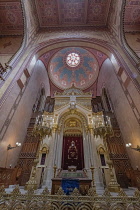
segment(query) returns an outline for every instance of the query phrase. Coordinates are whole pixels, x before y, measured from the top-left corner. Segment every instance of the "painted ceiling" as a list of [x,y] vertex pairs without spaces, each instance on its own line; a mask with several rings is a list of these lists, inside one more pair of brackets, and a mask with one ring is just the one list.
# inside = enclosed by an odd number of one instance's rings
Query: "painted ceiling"
[[[48,71],[51,59],[58,53],[56,52],[58,52],[63,48],[58,48],[60,49],[55,49],[43,54],[39,59],[43,62],[45,66],[47,71]],[[96,58],[97,62],[98,62],[99,68],[99,70],[105,60],[107,59],[107,56],[103,53],[97,50],[89,48],[86,49],[86,50],[91,53],[94,58]],[[92,84],[91,85],[91,86],[84,90],[82,91],[87,92],[92,92],[93,97],[96,97],[97,87],[97,78],[96,81]],[[49,77],[50,83],[51,96],[53,97],[55,92],[57,91],[58,92],[62,92],[63,90],[61,89],[53,83],[50,79]]]
[[92,53],[85,49],[78,47],[68,47],[70,48],[65,48],[60,50],[56,53],[55,54],[50,61],[48,69],[49,75],[51,80],[55,85],[61,89],[65,89],[69,88],[73,85],[78,88],[83,89],[85,89],[92,85],[96,80],[99,72],[99,66],[97,60]]
[[97,26],[106,26],[110,5],[111,0],[59,0],[35,0],[36,4],[37,12],[39,18],[40,26],[40,27],[55,26],[68,26],[72,25],[72,26],[76,25]]
[[125,11],[124,22],[124,28],[125,32],[134,31],[140,31],[140,0],[127,0],[126,3]]
[[21,4],[19,0],[7,1],[8,0],[4,0],[0,1],[0,35],[22,35],[23,33],[23,16]]
[[[59,27],[82,26],[88,26],[106,28],[108,23],[108,15],[114,12],[111,8],[111,4],[112,0],[30,0],[30,3],[32,3],[32,9],[35,8],[36,12],[32,11],[27,15],[34,16],[37,14],[37,18],[39,21],[39,29],[46,29],[50,27]],[[0,0],[0,35],[22,35],[24,27],[23,19],[23,14],[21,2],[20,0]],[[126,0],[125,14],[124,21],[125,31],[140,31],[140,0]],[[31,18],[27,17],[26,21],[30,21]],[[26,0],[25,3],[26,5]]]

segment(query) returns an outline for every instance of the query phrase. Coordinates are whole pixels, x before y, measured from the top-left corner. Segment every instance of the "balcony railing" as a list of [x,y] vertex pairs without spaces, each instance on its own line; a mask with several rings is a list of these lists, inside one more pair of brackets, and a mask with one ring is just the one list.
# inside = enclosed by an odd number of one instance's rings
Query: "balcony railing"
[[72,194],[68,196],[64,194],[62,188],[59,188],[57,194],[53,195],[50,194],[47,188],[45,188],[40,194],[37,190],[36,192],[32,189],[31,189],[27,191],[22,194],[18,186],[16,186],[14,190],[10,193],[6,193],[4,187],[0,187],[0,209],[28,209],[28,210],[32,209],[37,210],[42,209],[53,210],[60,209],[67,210],[65,209],[78,210],[91,210],[95,209],[106,210],[111,210],[140,209],[140,191],[136,190],[133,196],[129,196],[121,189],[119,192],[112,196],[110,192],[109,192],[107,188],[102,195],[98,195],[95,190],[95,188],[90,188],[87,195],[83,196],[79,193],[78,189],[75,188]]

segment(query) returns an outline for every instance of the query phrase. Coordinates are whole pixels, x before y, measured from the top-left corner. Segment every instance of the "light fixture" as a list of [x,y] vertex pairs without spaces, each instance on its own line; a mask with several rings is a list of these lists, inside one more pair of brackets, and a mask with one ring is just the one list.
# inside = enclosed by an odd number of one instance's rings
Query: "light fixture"
[[39,136],[41,139],[47,136],[47,135],[50,136],[52,132],[52,125],[54,122],[54,120],[52,116],[50,116],[43,114],[44,115],[40,115],[36,117],[35,125],[33,129],[33,131],[31,135],[37,137],[35,136]]
[[97,112],[99,113],[95,113],[93,117],[93,124],[94,132],[94,136],[98,136],[103,137],[107,135],[107,134],[109,135],[113,135],[113,129],[112,129],[110,117],[106,116],[105,115],[105,120],[104,117],[103,112]]
[[21,145],[21,143],[17,142],[16,141],[16,146],[13,147],[13,145],[12,147],[10,143],[7,147],[7,150],[13,149],[17,147],[20,147]]
[[136,145],[138,146],[135,148],[133,148],[131,143],[127,143],[129,144],[126,144],[126,147],[130,148],[139,152],[140,152],[140,146]]
[[[7,151],[5,163],[5,169],[7,167],[7,163],[8,155],[8,151],[10,150],[21,146],[21,143],[17,142],[16,141],[16,146],[11,146],[11,145],[10,143],[7,147]],[[11,164],[10,167],[11,169]]]

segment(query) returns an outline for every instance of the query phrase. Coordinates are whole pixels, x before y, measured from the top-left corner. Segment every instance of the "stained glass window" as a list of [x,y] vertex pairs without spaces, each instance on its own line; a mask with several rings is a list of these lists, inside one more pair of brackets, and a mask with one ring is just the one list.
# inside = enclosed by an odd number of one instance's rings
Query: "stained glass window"
[[76,53],[72,53],[68,54],[68,55],[66,59],[66,62],[68,66],[73,67],[75,67],[79,65],[80,61],[80,56]]

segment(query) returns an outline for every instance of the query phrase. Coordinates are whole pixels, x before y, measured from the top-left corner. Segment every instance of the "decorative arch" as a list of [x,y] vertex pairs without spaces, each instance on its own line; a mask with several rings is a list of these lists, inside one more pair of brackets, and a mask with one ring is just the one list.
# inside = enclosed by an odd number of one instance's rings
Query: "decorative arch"
[[106,152],[106,151],[103,145],[101,144],[99,145],[98,145],[97,149],[97,153],[100,154],[105,154]]
[[26,205],[25,205],[22,203],[18,201],[16,202],[15,203],[12,208],[11,210],[26,210]]
[[109,209],[110,210],[124,210],[124,205],[122,204],[116,203],[112,205],[111,206]]
[[[49,42],[49,45],[46,45],[46,43],[42,43],[41,47],[39,48],[36,47],[32,52],[32,55],[30,56],[30,60],[32,60],[35,54],[36,59],[39,59],[43,54],[48,52],[54,49],[76,46],[79,47],[89,47],[102,52],[109,58],[113,65],[116,72],[118,72],[118,70],[120,67],[121,66],[125,69],[126,73],[130,76],[135,85],[135,86],[139,87],[139,83],[138,78],[134,78],[134,74],[136,74],[136,65],[133,60],[128,61],[124,60],[123,56],[120,54],[116,48],[107,42],[101,40],[84,38],[85,39],[78,39],[74,38],[72,42],[70,39],[63,39],[51,40],[51,42]],[[29,64],[28,64],[29,66],[31,65]]]
[[88,123],[88,120],[85,114],[81,112],[77,111],[76,111],[73,113],[69,112],[71,111],[65,110],[67,111],[62,112],[59,117],[58,119],[59,125],[60,126],[62,126],[66,120],[70,118],[70,117],[74,117],[80,120],[85,127],[87,127]]
[[[127,73],[131,78],[134,84],[137,88],[139,91],[140,87],[140,84],[139,86],[140,81],[138,77],[134,78],[134,74],[136,74],[136,68],[135,63],[128,60],[123,60],[127,58],[125,57],[124,57],[112,46],[108,43],[104,41],[96,39],[82,38],[76,39],[78,38],[73,38],[73,40],[67,39],[63,38],[65,39],[53,39],[46,43],[46,42],[41,43],[33,48],[32,51],[28,52],[30,54],[27,54],[26,59],[26,63],[24,62],[21,63],[21,67],[19,70],[17,66],[20,56],[16,59],[15,58],[15,63],[13,60],[13,66],[14,64],[17,72],[18,70],[18,75],[21,75],[25,68],[27,68],[31,71],[39,57],[45,53],[51,51],[51,50],[66,47],[73,46],[88,47],[96,49],[103,52],[105,54],[106,54],[113,64],[116,71],[121,67],[119,66],[123,66],[123,67]],[[11,80],[7,81],[7,87],[9,84],[9,86],[6,91],[6,98],[2,99],[1,103],[7,98],[9,94],[12,89],[13,83],[15,83],[18,77],[14,77],[14,73],[12,76],[11,74]],[[12,79],[12,84],[11,82]]]
[[64,123],[64,135],[73,135],[73,132],[78,135],[81,135],[82,133],[82,122],[80,121],[81,120],[75,117],[71,117],[67,119],[66,119]]
[[48,154],[49,152],[49,146],[45,143],[46,144],[42,144],[40,150],[41,153],[45,153]]

